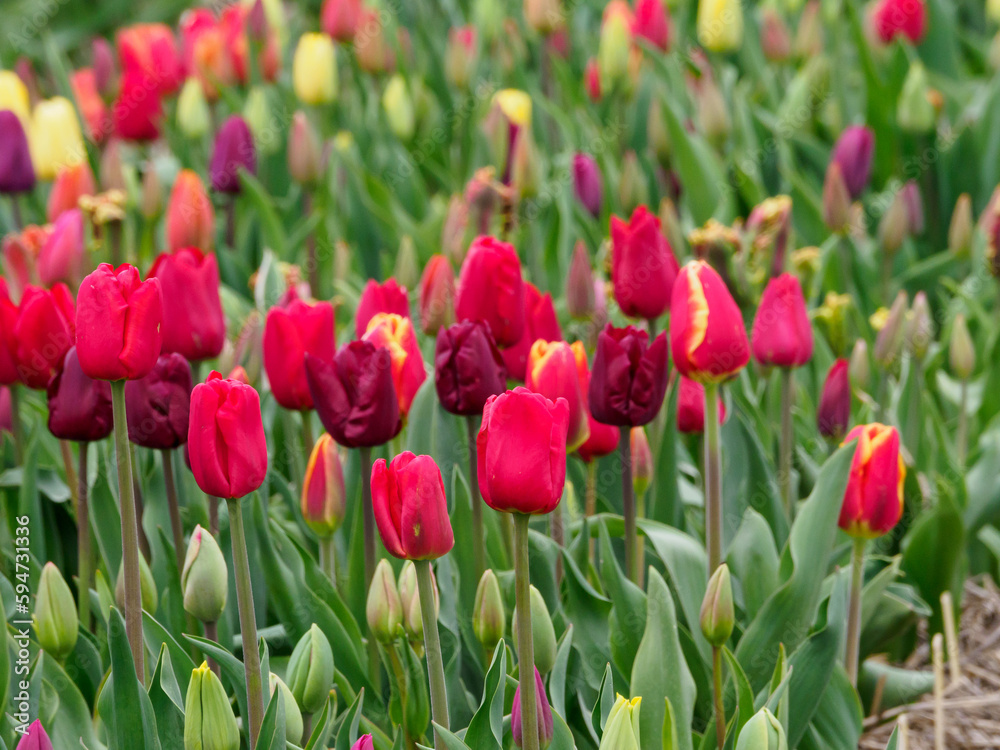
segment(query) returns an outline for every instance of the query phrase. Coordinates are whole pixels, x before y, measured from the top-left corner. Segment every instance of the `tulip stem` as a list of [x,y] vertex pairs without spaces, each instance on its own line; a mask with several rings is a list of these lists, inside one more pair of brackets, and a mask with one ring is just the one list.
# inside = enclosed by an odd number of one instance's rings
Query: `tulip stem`
[[[307,258],[307,276],[312,296],[318,300],[320,297],[320,279],[314,232],[309,232],[306,238]],[[309,189],[303,191],[303,216],[308,217],[312,214],[313,208],[313,197]]]
[[172,449],[163,449],[161,453],[165,485],[177,565],[179,576],[183,571],[185,556],[185,551],[183,531],[172,461]]
[[78,615],[81,626],[86,630],[90,631],[90,597],[91,565],[91,533],[89,523],[88,481],[87,472],[88,442],[83,441],[79,443],[78,496],[77,501],[78,549],[78,580],[77,584],[78,602]]
[[66,482],[70,489],[71,493],[71,499],[75,506],[78,501],[78,480],[74,466],[73,456],[69,441],[63,440],[59,440],[60,448],[66,475]]
[[[359,447],[362,488],[363,528],[365,575],[365,591],[370,590],[376,565],[376,551],[375,524],[371,490],[371,448],[367,446]],[[380,671],[380,662],[377,643],[374,637],[370,637],[368,643],[370,678],[378,686]]]
[[[206,639],[218,644],[218,625],[216,621],[204,623],[204,634]],[[221,671],[219,666],[215,660],[210,656],[206,656],[206,660],[211,670],[219,677],[221,677]]]
[[712,646],[713,660],[714,706],[717,744],[719,750],[724,750],[726,735],[726,726],[725,711],[723,699],[723,675],[722,652],[718,646]]
[[513,513],[514,531],[515,595],[516,601],[518,665],[521,703],[522,737],[522,750],[539,750],[537,707],[535,693],[536,684],[534,670],[533,635],[531,612],[528,543],[529,522],[530,516],[526,514]]
[[960,387],[960,400],[957,433],[957,463],[960,470],[964,470],[966,461],[967,445],[967,379],[962,379]]
[[247,694],[248,698],[248,726],[249,748],[255,750],[264,714],[260,660],[257,641],[257,631],[245,533],[240,499],[228,499],[227,503],[230,517],[230,533],[232,546],[238,606],[241,630]]
[[704,386],[705,400],[704,438],[706,539],[708,552],[709,577],[722,562],[722,533],[721,456],[718,411],[718,384],[709,383]]
[[[442,655],[436,613],[433,576],[429,559],[415,561],[424,637],[424,641],[430,687],[432,715],[434,723],[446,729],[450,726],[449,713]],[[435,730],[435,750],[444,750],[445,744],[442,736]]]
[[302,432],[305,454],[306,465],[307,465],[313,448],[315,443],[312,426],[311,416],[309,411],[301,411]]
[[11,193],[11,208],[14,225],[14,229],[20,232],[24,225],[19,195],[16,193]]
[[[589,520],[596,512],[596,495],[597,473],[597,460],[594,456],[587,465],[587,471],[585,497],[585,515]],[[588,543],[588,560],[592,564],[594,559],[595,541],[594,537],[590,536]]]
[[852,565],[852,578],[849,603],[845,660],[845,669],[852,685],[857,684],[860,641],[861,619],[861,604],[863,585],[864,559],[866,539],[859,537],[853,540]]
[[779,478],[781,495],[786,514],[789,520],[793,520],[795,509],[791,494],[793,430],[792,415],[793,391],[794,385],[791,368],[781,368],[781,427],[779,449]]
[[474,415],[466,416],[469,456],[469,470],[470,498],[472,510],[474,571],[474,580],[478,581],[481,577],[485,568],[485,540],[484,536],[482,503],[480,497],[478,481],[477,428]]
[[916,356],[912,356],[910,361],[912,369],[911,385],[909,399],[905,439],[907,448],[916,463],[919,451],[921,425],[919,421],[921,390],[923,386],[922,382],[922,366],[920,361]]
[[332,534],[319,539],[319,548],[321,569],[326,574],[334,588],[337,589],[337,583],[336,572],[337,568],[335,539]]
[[111,382],[115,444],[118,476],[122,545],[122,564],[124,568],[124,610],[127,635],[137,675],[141,683],[145,680],[139,553],[138,525],[132,476],[130,448],[127,433],[125,393],[125,380]]
[[24,449],[23,443],[24,439],[22,425],[20,417],[20,386],[16,383],[12,383],[9,388],[11,403],[11,428],[15,451],[15,458],[18,466],[23,463]]
[[631,465],[630,427],[620,427],[620,434],[619,451],[621,466],[623,509],[624,519],[625,563],[628,579],[638,584],[639,564],[637,552],[637,535],[635,501]]

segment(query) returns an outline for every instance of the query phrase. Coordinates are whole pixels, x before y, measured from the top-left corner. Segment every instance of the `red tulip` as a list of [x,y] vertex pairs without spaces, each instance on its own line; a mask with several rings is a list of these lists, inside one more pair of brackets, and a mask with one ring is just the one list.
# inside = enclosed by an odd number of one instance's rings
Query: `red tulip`
[[620,431],[618,427],[599,422],[592,417],[589,404],[590,375],[586,351],[582,342],[578,341],[572,344],[572,349],[575,357],[580,390],[583,395],[587,413],[589,432],[588,438],[577,450],[578,454],[584,462],[589,463],[595,458],[611,454],[619,447]]
[[341,347],[330,364],[307,353],[305,359],[306,377],[317,413],[325,428],[339,444],[349,447],[370,447],[384,444],[398,434],[402,426],[401,416],[392,373],[392,360],[389,351],[368,341],[352,341]]
[[80,209],[73,209],[63,213],[56,221],[41,248],[37,261],[37,270],[41,283],[46,286],[51,286],[58,282],[67,282],[76,287],[82,274],[86,257],[85,252],[84,219]]
[[413,560],[427,560],[439,558],[450,551],[454,543],[453,533],[448,514],[447,500],[440,470],[432,457],[424,455],[417,456],[407,451],[398,455],[387,465],[385,459],[378,459],[372,469],[371,482],[372,498],[375,520],[385,547],[391,554],[399,558]]
[[151,141],[159,138],[163,115],[161,95],[147,75],[141,72],[126,71],[122,76],[118,95],[112,107],[112,118],[116,135],[123,139],[133,141]]
[[391,277],[381,284],[372,279],[368,280],[360,296],[355,317],[356,337],[360,339],[368,329],[369,322],[377,313],[392,313],[405,317],[409,317],[409,304],[406,288],[400,285],[395,279]]
[[691,261],[681,269],[672,295],[670,333],[672,355],[676,367],[681,374],[704,384],[722,382],[735,376],[749,361],[750,350],[742,318],[739,309],[718,273],[703,261]]
[[[677,425],[680,432],[690,434],[700,434],[704,431],[705,409],[705,390],[702,384],[682,376],[680,380],[677,404]],[[724,403],[720,396],[718,401],[719,424],[724,423],[726,416],[726,411]]]
[[78,165],[61,168],[54,181],[48,197],[46,215],[49,222],[55,222],[63,212],[77,208],[81,197],[96,195],[97,189],[93,174],[86,160]]
[[555,509],[561,498],[565,481],[566,459],[566,440],[569,422],[569,408],[564,399],[552,401],[523,387],[489,398],[484,408],[483,418],[477,441],[479,487],[484,501],[496,511],[544,515]]
[[29,387],[35,389],[45,389],[54,374],[58,372],[68,351],[74,345],[76,328],[75,314],[72,296],[65,284],[58,283],[50,290],[30,286],[26,289],[22,298],[14,334],[17,341],[17,358],[20,380]]
[[0,276],[0,385],[8,385],[19,382],[20,378],[18,370],[17,349],[17,340],[15,333],[19,310],[10,297],[8,287],[5,279]]
[[35,720],[28,728],[26,733],[22,736],[15,750],[53,750],[53,746],[49,737],[39,720]]
[[85,125],[88,137],[96,143],[101,143],[111,131],[111,126],[108,109],[99,91],[95,71],[91,68],[82,68],[73,72],[70,77],[70,83],[74,98]]
[[[252,7],[243,3],[232,3],[225,7],[220,16],[220,23],[224,33],[224,45],[230,55],[230,59],[238,81],[244,85],[250,80],[250,55],[248,29]],[[261,77],[267,81],[274,81],[281,69],[280,43],[275,29],[268,27],[264,35],[263,46],[256,58]]]
[[599,335],[588,394],[590,410],[596,420],[606,424],[620,426],[640,426],[652,421],[661,408],[666,388],[668,373],[667,338],[663,332],[649,344],[647,332],[632,327],[616,328],[609,324]]
[[838,524],[845,532],[854,537],[875,538],[890,531],[901,518],[903,506],[903,491],[906,469],[901,455],[899,434],[895,428],[877,423],[855,426],[846,436],[845,443],[858,439]]
[[305,372],[305,357],[307,353],[326,363],[332,362],[336,351],[335,332],[335,314],[332,304],[328,302],[309,303],[296,299],[285,307],[274,307],[268,312],[263,341],[264,365],[273,395],[280,405],[287,409],[302,411],[313,409],[313,402]]
[[655,319],[667,311],[678,272],[678,264],[668,241],[661,231],[659,219],[644,206],[638,206],[627,223],[615,215],[611,220],[612,264],[612,279],[616,301],[626,316],[648,319]]
[[379,313],[371,319],[363,339],[389,351],[392,365],[392,375],[399,405],[402,415],[407,414],[413,399],[426,377],[426,371],[411,320],[407,317],[389,313]]
[[513,246],[489,236],[480,236],[474,240],[463,263],[459,280],[456,303],[456,316],[458,320],[483,320],[488,323],[499,347],[508,347],[518,342],[524,330],[524,285],[522,279],[520,262]]
[[850,420],[851,402],[851,388],[849,374],[849,360],[841,358],[833,363],[824,381],[817,411],[817,427],[822,436],[839,441],[847,429]]
[[214,12],[207,8],[192,8],[183,13],[180,20],[180,30],[185,64],[188,74],[198,78],[207,99],[214,101],[219,97],[219,86],[229,86],[236,83],[237,77],[231,52],[227,49],[225,31]]
[[148,90],[156,92],[160,96],[169,95],[178,89],[183,79],[183,64],[178,52],[173,33],[167,25],[158,23],[132,25],[120,30],[116,36],[116,45],[123,77],[130,74],[142,77]]
[[139,446],[159,450],[172,449],[186,443],[188,435],[192,378],[190,364],[181,354],[173,353],[160,356],[151,372],[143,378],[126,382],[125,390],[127,425],[129,440]]
[[530,390],[545,396],[554,402],[560,397],[565,399],[569,408],[569,419],[567,437],[567,451],[571,453],[585,443],[589,436],[588,410],[586,403],[586,396],[581,390],[575,353],[569,344],[563,341],[549,342],[540,339],[534,343],[529,354],[526,377],[526,387]]
[[127,264],[114,268],[105,262],[83,280],[78,297],[76,322],[78,354],[83,371],[92,378],[103,380],[137,379],[143,377],[151,371],[160,353],[162,316],[159,281],[155,278],[141,281],[138,269]]
[[113,427],[112,393],[109,383],[91,378],[84,374],[80,366],[76,348],[72,347],[67,353],[60,369],[48,384],[47,391],[49,431],[58,439],[81,442],[102,440],[112,433]]
[[506,369],[500,352],[486,324],[481,321],[465,321],[439,331],[436,346],[434,368],[436,390],[442,406],[451,413],[468,416],[481,414],[488,399],[492,396],[503,392],[506,387]]
[[420,283],[419,307],[420,311],[421,329],[426,335],[437,335],[439,329],[451,323],[454,317],[455,278],[450,261],[443,254],[434,254],[425,267]]
[[753,323],[751,338],[753,354],[759,363],[765,366],[775,366],[789,368],[800,367],[810,360],[813,350],[813,338],[811,326],[800,284],[797,278],[788,272],[769,280],[765,289]]
[[211,251],[214,246],[214,213],[212,205],[199,175],[190,169],[184,169],[178,174],[171,192],[166,212],[166,235],[168,251],[172,252],[184,247],[195,247],[205,252]]
[[340,527],[346,512],[346,493],[341,460],[336,443],[328,433],[323,433],[314,446],[307,465],[302,487],[301,508],[303,519],[313,532],[322,537],[329,537]]
[[584,82],[587,93],[590,99],[595,102],[600,101],[602,93],[599,64],[595,58],[590,58],[585,67]]
[[635,14],[632,27],[633,36],[646,39],[650,44],[664,52],[668,51],[670,43],[670,22],[663,0],[637,0],[635,6]]
[[324,0],[322,5],[320,22],[323,30],[337,41],[348,42],[353,40],[360,22],[363,6],[362,0]]
[[525,381],[528,356],[533,344],[539,339],[547,341],[559,341],[563,339],[551,296],[547,291],[543,296],[532,283],[524,282],[524,322],[522,335],[516,344],[503,350],[503,356],[510,378]]
[[222,351],[226,334],[226,323],[219,293],[219,273],[216,257],[211,253],[204,253],[196,247],[185,247],[173,253],[164,253],[157,257],[147,276],[158,279],[161,287],[163,320],[162,331],[162,351],[166,353],[177,352],[192,362],[217,357]]
[[888,44],[901,35],[914,44],[918,44],[923,38],[926,30],[927,20],[927,11],[923,0],[881,0],[876,5],[872,13],[872,19],[875,30],[882,42]]

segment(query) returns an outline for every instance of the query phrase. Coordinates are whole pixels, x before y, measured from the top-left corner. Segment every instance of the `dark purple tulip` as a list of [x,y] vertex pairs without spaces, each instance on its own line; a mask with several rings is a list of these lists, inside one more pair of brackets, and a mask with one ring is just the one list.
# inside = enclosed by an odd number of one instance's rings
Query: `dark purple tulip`
[[35,184],[35,176],[26,135],[19,119],[15,113],[9,110],[1,110],[0,115],[0,192],[5,194],[26,192],[32,190]]
[[835,145],[830,160],[839,164],[844,180],[852,199],[857,199],[864,190],[869,180],[872,164],[875,141],[874,132],[866,126],[856,125],[847,127],[842,133]]
[[240,115],[233,115],[226,120],[216,135],[210,166],[210,172],[213,190],[226,193],[239,193],[241,189],[238,173],[242,168],[251,174],[256,174],[256,152],[251,132],[245,120]]
[[141,379],[127,381],[125,388],[126,412],[129,438],[131,442],[143,447],[163,450],[175,448],[186,442],[189,429],[189,416],[192,387],[192,377],[189,363],[180,353],[170,353],[159,357],[151,372]]
[[83,373],[79,363],[76,348],[72,347],[66,354],[61,371],[56,374],[48,385],[47,391],[49,415],[48,426],[51,433],[61,440],[80,441],[95,441],[103,439],[109,435],[113,428],[111,389],[109,382],[92,379]]
[[666,335],[662,333],[649,345],[647,332],[634,327],[616,328],[609,324],[599,335],[589,389],[589,404],[593,418],[601,423],[620,426],[640,426],[648,423],[656,416],[662,404],[666,388],[668,372],[668,356]]
[[851,402],[851,390],[849,378],[849,361],[842,358],[835,361],[828,373],[824,382],[817,412],[817,426],[821,435],[835,441],[840,441],[846,432],[850,422]]
[[435,356],[435,385],[439,399],[446,410],[453,414],[466,415],[481,414],[488,397],[506,391],[506,369],[502,355],[488,327],[483,321],[462,321],[438,332]]
[[587,211],[596,217],[600,214],[602,202],[602,183],[600,169],[593,157],[584,153],[576,153],[573,158],[573,171],[575,192],[578,199]]
[[35,720],[28,728],[27,732],[22,736],[15,750],[53,750],[53,746],[48,735],[42,726],[40,720]]
[[309,354],[305,355],[306,378],[317,413],[324,427],[339,444],[349,447],[370,447],[384,444],[400,432],[402,426],[398,400],[392,376],[392,361],[388,349],[376,346],[369,341],[355,340],[343,345],[330,363]]
[[[535,669],[536,691],[535,689],[537,723],[539,735],[539,748],[548,748],[553,738],[554,728],[553,717],[550,705],[546,695],[543,681],[536,666]],[[521,696],[520,685],[515,692],[511,712],[511,728],[514,742],[517,747],[522,747],[523,740],[521,714]]]

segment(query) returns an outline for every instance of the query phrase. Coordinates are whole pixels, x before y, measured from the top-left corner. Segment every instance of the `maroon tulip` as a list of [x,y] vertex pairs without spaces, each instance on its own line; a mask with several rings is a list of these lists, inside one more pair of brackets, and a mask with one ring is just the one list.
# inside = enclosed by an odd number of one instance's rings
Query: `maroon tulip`
[[487,400],[492,396],[503,392],[506,388],[506,370],[502,356],[486,324],[481,321],[465,321],[441,330],[438,334],[435,353],[434,369],[436,390],[442,406],[450,413],[467,416],[481,414]]
[[17,341],[14,333],[19,313],[17,305],[11,300],[6,280],[0,276],[0,384],[9,385],[20,381],[17,359]]
[[559,341],[563,339],[551,296],[547,291],[544,295],[531,282],[524,282],[524,323],[522,336],[517,343],[503,350],[503,356],[510,378],[525,381],[528,357],[534,342],[540,339],[547,341]]
[[94,37],[91,43],[91,63],[97,88],[102,94],[108,94],[111,90],[111,85],[116,75],[114,53],[108,41],[100,37]]
[[825,378],[817,411],[817,426],[821,435],[835,441],[841,441],[849,425],[851,408],[851,389],[849,377],[849,360],[841,358],[835,361]]
[[240,115],[232,115],[225,122],[216,135],[209,169],[213,190],[225,193],[241,193],[241,185],[239,179],[239,173],[242,169],[252,175],[256,174],[256,151],[250,129],[245,120]]
[[78,354],[83,371],[92,378],[111,381],[142,378],[151,371],[160,353],[162,317],[159,280],[154,278],[141,282],[138,269],[125,263],[116,269],[106,262],[85,278],[79,292],[76,321]]
[[58,439],[81,442],[102,440],[113,431],[112,397],[110,384],[104,381],[92,379],[83,373],[78,360],[76,346],[67,352],[61,369],[50,382],[47,389],[49,415],[48,420],[49,431]]
[[407,451],[396,456],[388,465],[384,459],[378,459],[372,468],[371,483],[372,498],[375,520],[385,547],[391,554],[401,559],[418,560],[432,560],[447,554],[454,545],[454,540],[443,482],[439,468],[432,457],[424,455],[417,456]]
[[205,494],[226,499],[243,497],[260,487],[267,473],[268,463],[266,440],[262,422],[259,395],[253,387],[237,381],[225,379],[217,372],[213,371],[205,382],[194,387],[191,396],[188,440],[191,469],[199,486]]
[[751,335],[751,344],[754,357],[762,365],[789,368],[800,367],[810,360],[813,350],[813,334],[799,280],[793,274],[785,273],[770,280],[765,289],[753,323]]
[[[680,380],[677,403],[677,425],[680,432],[688,434],[700,434],[704,432],[705,409],[705,389],[701,383],[682,376]],[[719,424],[724,423],[726,416],[726,411],[724,403],[720,396],[718,401]]]
[[349,447],[369,447],[384,444],[398,434],[402,426],[398,400],[392,374],[392,360],[388,350],[366,341],[350,341],[338,350],[332,362],[326,362],[307,353],[305,357],[306,377],[315,407],[323,425],[339,444]]
[[309,303],[296,299],[284,307],[274,307],[267,314],[263,344],[264,365],[273,395],[280,405],[286,409],[302,411],[313,409],[313,402],[305,369],[305,357],[307,353],[326,364],[332,362],[336,351],[335,334],[335,314],[332,304],[328,302]]
[[857,199],[864,190],[869,180],[872,164],[875,141],[874,132],[866,126],[856,125],[845,128],[835,145],[831,157],[831,162],[839,165],[842,176],[852,199]]
[[193,247],[186,247],[171,253],[162,253],[155,261],[148,273],[149,277],[158,279],[161,287],[163,320],[162,331],[162,352],[167,353],[176,352],[195,362],[216,357],[221,353],[226,337],[226,323],[219,292],[219,271],[215,255]]
[[524,284],[522,279],[520,262],[513,245],[489,236],[480,236],[474,240],[463,263],[459,279],[456,301],[456,320],[483,320],[488,323],[499,346],[504,347],[513,345],[521,339],[524,327]]
[[587,353],[582,342],[578,341],[573,343],[572,348],[576,362],[576,367],[580,390],[585,404],[587,415],[589,434],[585,442],[577,448],[577,453],[584,462],[589,463],[596,457],[601,457],[613,453],[619,445],[620,429],[614,426],[598,422],[591,413],[589,405],[589,393],[591,376],[587,359]]
[[410,316],[407,290],[391,277],[381,284],[372,279],[368,280],[360,297],[355,317],[355,329],[357,338],[361,338],[367,330],[370,321],[377,313],[391,313],[406,317]]
[[660,220],[644,206],[638,206],[627,223],[615,215],[611,220],[612,262],[612,276],[615,298],[624,315],[635,318],[654,319],[666,312],[670,305],[671,295],[678,273],[678,264],[668,241],[661,231]]
[[[539,748],[547,748],[551,742],[554,730],[553,716],[541,675],[536,667],[534,667],[536,685],[535,694],[537,725],[539,736]],[[518,748],[523,747],[523,733],[521,717],[521,691],[519,685],[515,692],[511,712],[511,729],[514,742]]]
[[9,110],[0,110],[0,162],[0,193],[7,194],[30,192],[34,187],[36,179],[26,135],[20,120],[14,112]]
[[637,426],[646,424],[654,418],[661,408],[666,388],[668,372],[667,336],[661,332],[650,345],[647,332],[632,327],[616,328],[609,324],[599,335],[589,389],[589,406],[594,419],[605,424],[620,426]]
[[127,426],[130,441],[142,447],[161,450],[176,448],[186,442],[189,425],[189,416],[192,387],[191,370],[187,360],[177,352],[160,356],[152,371],[142,379],[127,381],[125,390]]
[[592,156],[584,153],[576,153],[573,158],[573,172],[575,193],[577,198],[586,210],[596,218],[600,213],[603,197],[602,180],[599,166]]
[[40,281],[44,286],[51,286],[60,281],[77,286],[83,274],[84,264],[86,259],[83,212],[79,209],[71,209],[59,215],[40,250],[37,260],[37,268]]
[[71,294],[65,284],[57,284],[50,290],[28,286],[24,292],[14,333],[17,343],[17,358],[20,380],[29,387],[35,389],[45,389],[52,377],[61,367],[66,354],[75,342],[75,312]]
[[28,728],[27,732],[22,736],[15,750],[53,750],[53,746],[49,737],[39,720],[35,720]]

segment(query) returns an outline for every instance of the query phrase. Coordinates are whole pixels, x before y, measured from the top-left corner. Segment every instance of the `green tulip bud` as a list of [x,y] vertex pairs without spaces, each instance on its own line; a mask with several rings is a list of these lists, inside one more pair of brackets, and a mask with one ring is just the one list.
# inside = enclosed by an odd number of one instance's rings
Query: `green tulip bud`
[[773,714],[767,708],[763,708],[747,721],[740,733],[739,739],[736,746],[736,750],[787,750],[787,743],[785,733],[781,724]]
[[369,627],[376,640],[383,643],[390,643],[397,637],[402,621],[402,606],[399,593],[396,586],[394,573],[388,561],[382,558],[378,564],[374,573],[366,604],[366,616]]
[[870,378],[870,368],[867,342],[863,339],[858,339],[855,343],[850,356],[848,369],[850,382],[856,390],[865,391],[868,386]]
[[497,577],[491,569],[487,569],[483,574],[477,587],[472,618],[474,632],[477,639],[487,651],[492,652],[504,634],[506,626],[506,613]]
[[[551,671],[555,663],[557,648],[556,636],[550,614],[544,599],[536,587],[530,586],[530,605],[535,666],[543,675]],[[512,616],[513,630],[512,637],[518,643],[517,611],[516,606]]]
[[883,324],[878,332],[874,348],[874,356],[877,363],[885,369],[890,368],[895,362],[903,345],[905,316],[908,308],[908,297],[905,291],[901,290],[898,294],[886,316]]
[[949,346],[949,364],[954,375],[962,380],[966,380],[972,373],[975,367],[975,348],[963,314],[958,314],[953,324]]
[[[410,641],[422,647],[423,641],[423,627],[422,614],[415,566],[412,561],[407,561],[401,570],[398,581],[398,588],[402,606],[403,620],[403,625]],[[438,613],[440,605],[438,589],[435,576],[432,569],[431,574],[435,604],[435,619]]]
[[629,700],[619,694],[608,716],[598,750],[639,750],[641,696]]
[[401,239],[392,276],[403,286],[408,289],[414,289],[419,285],[421,272],[414,241],[409,235],[404,235]]
[[726,643],[733,631],[735,618],[731,579],[728,566],[722,562],[710,578],[700,612],[700,626],[703,634],[708,642],[715,647],[721,647]]
[[915,295],[912,307],[906,318],[905,335],[907,347],[916,359],[922,360],[926,354],[933,337],[933,327],[930,310],[926,295],[922,290]]
[[36,639],[44,651],[61,661],[73,651],[78,637],[79,621],[75,601],[69,588],[57,566],[49,561],[43,568],[36,597],[35,611],[33,616]]
[[627,215],[640,205],[647,203],[648,189],[645,176],[634,151],[627,151],[623,159],[621,176],[619,182],[619,199]]
[[383,93],[382,102],[389,126],[398,139],[405,142],[410,140],[414,135],[416,119],[413,99],[407,86],[406,81],[400,74],[395,74],[389,81]]
[[281,144],[279,133],[265,89],[258,87],[252,87],[249,92],[245,101],[242,114],[251,132],[256,148],[263,154],[273,154]]
[[831,162],[826,173],[822,195],[824,220],[827,225],[833,232],[846,233],[849,227],[851,216],[851,199],[840,165],[836,162]]
[[974,222],[971,198],[968,193],[962,193],[957,200],[950,223],[948,237],[948,247],[951,252],[961,257],[967,257],[971,250],[974,227]]
[[[156,612],[158,604],[158,594],[154,580],[145,558],[140,553],[139,558],[141,600],[142,608],[152,615]],[[124,564],[119,569],[115,590],[115,599],[120,610],[124,611]]]
[[178,126],[181,132],[189,138],[194,139],[200,138],[208,132],[211,119],[209,109],[201,83],[194,77],[190,77],[185,82],[178,97],[176,114]]
[[334,679],[334,657],[329,641],[320,629],[314,623],[308,632],[300,639],[293,652],[288,665],[288,685],[303,712],[311,714],[321,709],[328,698]]
[[228,593],[228,572],[224,556],[217,542],[209,532],[198,525],[191,536],[181,576],[181,586],[183,593],[183,604],[185,611],[199,620],[206,623],[216,622],[220,617],[225,607]]
[[285,710],[285,726],[286,740],[291,743],[297,745],[301,744],[304,727],[302,713],[286,683],[273,673],[269,674],[269,694],[273,697],[276,690],[280,691]]
[[889,207],[883,215],[878,227],[878,239],[883,252],[893,255],[898,251],[907,235],[909,224],[906,203],[901,192],[897,192]]
[[240,735],[235,716],[228,697],[218,677],[212,672],[206,663],[193,670],[186,697],[184,727],[184,750],[240,750]]
[[628,5],[622,4],[609,5],[604,14],[600,32],[597,60],[602,87],[607,86],[609,90],[624,83],[629,73],[629,67],[632,45],[629,12]]
[[901,89],[897,106],[897,122],[902,129],[912,132],[921,133],[931,131],[934,127],[937,114],[929,96],[930,91],[926,69],[918,60],[911,64]]

